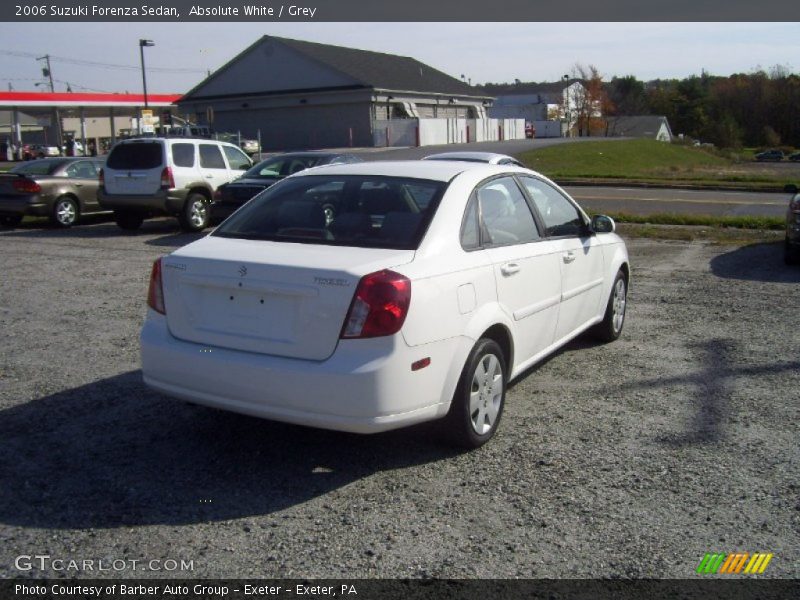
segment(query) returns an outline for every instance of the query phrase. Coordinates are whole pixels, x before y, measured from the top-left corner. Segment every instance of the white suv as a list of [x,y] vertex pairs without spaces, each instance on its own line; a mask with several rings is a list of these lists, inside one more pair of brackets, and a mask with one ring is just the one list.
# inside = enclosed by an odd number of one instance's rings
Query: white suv
[[138,229],[145,217],[165,215],[176,216],[185,231],[198,231],[207,227],[209,220],[209,205],[216,188],[237,178],[252,165],[251,160],[233,144],[213,140],[178,138],[141,138],[121,141],[113,147],[101,172],[98,199],[104,209],[113,210],[118,227],[128,230]]

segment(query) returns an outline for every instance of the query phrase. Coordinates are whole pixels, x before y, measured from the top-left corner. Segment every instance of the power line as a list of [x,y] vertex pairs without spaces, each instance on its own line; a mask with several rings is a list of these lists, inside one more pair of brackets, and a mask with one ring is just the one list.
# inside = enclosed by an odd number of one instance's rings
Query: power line
[[[107,63],[50,55],[51,61],[82,66],[110,69],[121,69],[139,71],[141,66],[133,65],[126,65]],[[148,67],[148,71],[171,73],[205,73],[207,69],[185,68],[155,67]],[[0,55],[11,56],[22,58],[37,58],[36,54],[27,52],[4,50],[0,50]]]

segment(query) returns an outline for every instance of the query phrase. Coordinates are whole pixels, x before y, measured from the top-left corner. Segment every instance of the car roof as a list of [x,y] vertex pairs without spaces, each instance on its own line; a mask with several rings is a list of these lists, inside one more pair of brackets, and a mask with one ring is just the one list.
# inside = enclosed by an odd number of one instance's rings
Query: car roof
[[471,151],[466,152],[447,152],[434,154],[424,157],[423,160],[453,160],[476,161],[491,163],[503,159],[517,160],[510,156],[502,154],[489,152]]
[[265,160],[282,157],[307,157],[312,156],[316,157],[321,156],[337,156],[350,154],[345,152],[337,152],[317,150],[306,150],[304,151],[290,151],[278,153],[268,156]]
[[394,177],[402,177],[443,181],[447,182],[465,171],[485,171],[487,176],[521,168],[508,165],[501,166],[475,162],[435,160],[429,161],[407,160],[405,161],[368,161],[338,165],[325,165],[301,171],[291,177],[313,176],[323,174],[370,175]]

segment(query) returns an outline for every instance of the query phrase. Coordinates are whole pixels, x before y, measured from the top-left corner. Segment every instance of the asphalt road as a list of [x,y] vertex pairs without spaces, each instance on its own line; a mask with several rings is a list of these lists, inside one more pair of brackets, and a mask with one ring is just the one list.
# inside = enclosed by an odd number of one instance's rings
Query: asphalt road
[[668,189],[570,186],[564,188],[590,213],[628,213],[638,215],[647,215],[659,213],[724,216],[747,216],[781,217],[785,215],[791,194],[781,193]]
[[[744,215],[781,217],[785,215],[790,195],[780,193],[701,190],[691,190],[597,186],[567,186],[566,190],[576,198],[588,213],[618,213],[623,212],[638,215],[666,213],[721,216],[739,216]],[[401,160],[416,160],[433,153],[462,150],[492,152],[513,155],[558,144],[592,142],[598,138],[548,138],[543,139],[472,143],[466,148],[452,144],[448,145],[386,149],[380,148],[340,149],[344,151],[352,151],[368,161]],[[0,170],[13,164],[0,162]],[[621,139],[625,138],[605,138],[604,141]],[[786,169],[797,165],[786,163]]]
[[[790,194],[762,192],[738,192],[732,191],[613,187],[605,186],[567,186],[566,190],[590,213],[626,213],[638,215],[648,215],[662,213],[721,216],[762,216],[783,217],[790,198]],[[468,150],[517,155],[528,150],[538,149],[557,144],[596,141],[596,138],[550,138],[546,139],[519,140],[470,144]],[[358,152],[366,160],[415,160],[434,153],[459,150],[454,145],[442,145],[417,148],[371,149]]]

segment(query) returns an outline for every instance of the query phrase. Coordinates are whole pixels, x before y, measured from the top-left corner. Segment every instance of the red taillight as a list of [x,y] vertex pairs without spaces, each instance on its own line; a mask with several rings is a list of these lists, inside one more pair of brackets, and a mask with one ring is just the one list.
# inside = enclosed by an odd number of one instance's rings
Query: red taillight
[[104,188],[104,170],[102,167],[99,171],[98,175],[99,185],[102,188]]
[[402,326],[407,315],[411,296],[411,281],[404,276],[390,270],[389,269],[363,276],[358,285],[341,334],[341,338],[365,338],[391,335],[398,332]]
[[159,257],[153,264],[150,279],[147,302],[148,306],[154,310],[162,314],[166,314],[163,291],[161,265],[161,260]]
[[170,189],[175,187],[173,175],[170,167],[166,167],[162,170],[161,177],[161,185],[160,183],[162,189]]
[[37,193],[41,192],[41,187],[36,181],[28,179],[22,178],[13,181],[12,185],[16,191],[24,193]]

